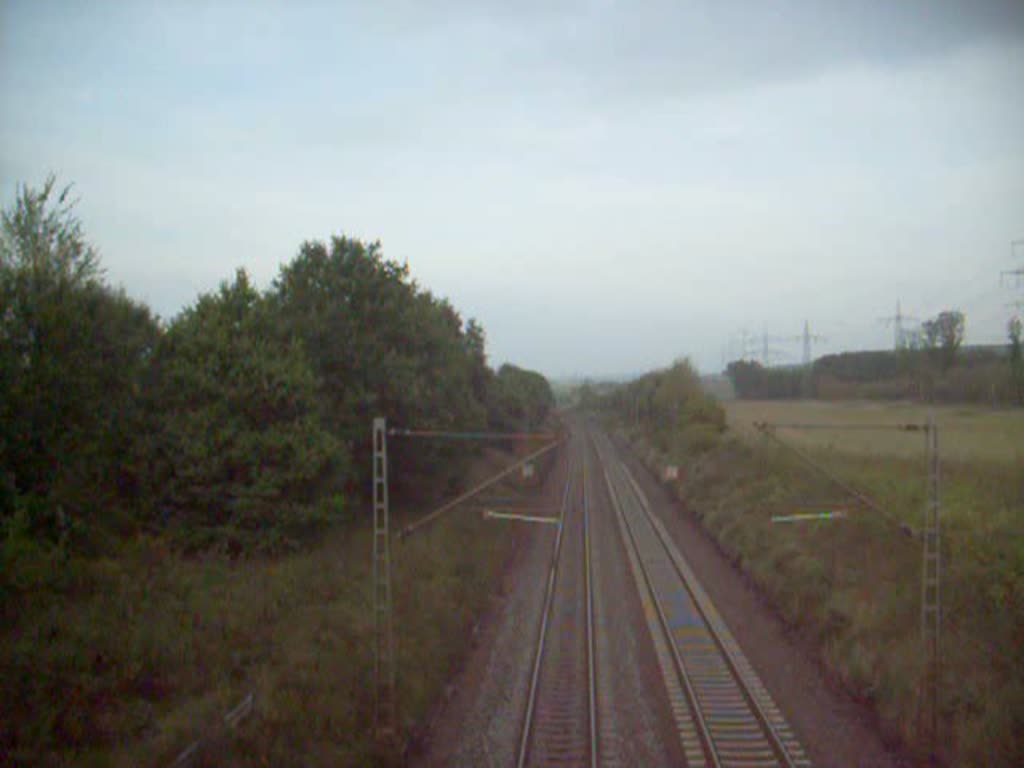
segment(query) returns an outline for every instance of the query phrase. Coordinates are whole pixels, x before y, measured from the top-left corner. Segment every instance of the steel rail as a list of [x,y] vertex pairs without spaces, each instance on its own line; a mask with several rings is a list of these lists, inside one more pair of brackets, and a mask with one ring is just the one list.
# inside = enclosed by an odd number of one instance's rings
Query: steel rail
[[584,570],[586,597],[586,615],[589,719],[591,768],[597,768],[599,751],[598,746],[597,707],[596,696],[597,690],[595,657],[596,659],[593,615],[594,601],[592,581],[592,567],[590,533],[588,483],[587,473],[588,465],[588,444],[584,438],[582,468],[584,560]]
[[525,766],[533,722],[541,667],[543,659],[549,621],[560,557],[566,510],[568,505],[569,493],[572,484],[573,468],[571,445],[567,462],[567,474],[561,509],[561,519],[556,536],[547,584],[541,624],[538,635],[531,678],[517,760],[518,768]]
[[640,547],[632,526],[622,509],[621,497],[609,473],[608,460],[605,456],[603,471],[610,498],[628,542],[624,542],[632,555],[630,559],[636,566],[648,594],[654,607],[665,645],[669,650],[677,676],[682,685],[689,703],[690,713],[695,721],[704,751],[713,766],[719,768],[722,764],[719,758],[691,679],[672,636],[663,604],[652,581],[648,568],[644,565]]
[[717,620],[713,620],[708,598],[702,588],[696,589],[694,582],[694,575],[677,560],[677,555],[667,541],[667,532],[653,514],[641,489],[628,468],[620,461],[622,472],[631,487],[639,506],[651,524],[652,529],[664,548],[682,584],[689,594],[718,650],[760,724],[782,764],[790,768],[795,768],[799,764],[806,764],[805,759],[799,763],[795,760],[760,702],[759,698],[751,688],[751,682],[741,669],[735,654],[725,641]]
[[[581,747],[589,751],[588,763],[593,768],[598,765],[599,755],[597,721],[595,645],[593,613],[594,606],[589,523],[589,500],[587,488],[587,462],[585,442],[582,460],[573,461],[572,447],[567,465],[568,473],[562,504],[561,521],[553,551],[545,597],[541,627],[539,632],[517,761],[519,768],[525,766],[531,755],[531,746],[539,734],[535,721],[539,707],[538,702],[541,689],[541,673],[548,657],[549,633],[552,624],[551,617],[558,590],[563,578],[563,568],[573,567],[574,563],[563,563],[563,532],[573,524],[569,517],[572,495],[571,490],[577,470],[581,473],[582,489],[581,525],[584,615],[586,669],[585,673],[587,710],[586,726],[589,738]],[[566,755],[573,765],[584,764],[583,755]]]

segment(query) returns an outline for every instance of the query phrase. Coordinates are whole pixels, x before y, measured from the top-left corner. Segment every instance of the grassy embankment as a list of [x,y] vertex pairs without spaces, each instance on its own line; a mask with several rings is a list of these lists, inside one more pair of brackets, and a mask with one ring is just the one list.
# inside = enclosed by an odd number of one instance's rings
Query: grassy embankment
[[[102,560],[41,563],[38,581],[23,580],[16,595],[5,595],[0,666],[4,701],[0,705],[0,761],[4,764],[165,765],[197,738],[205,739],[198,765],[348,765],[388,762],[395,757],[375,752],[369,733],[372,715],[372,628],[369,524],[340,526],[309,552],[269,559],[183,558],[157,539],[139,538]],[[471,643],[470,629],[483,611],[520,537],[463,508],[393,547],[401,742],[424,720]],[[255,712],[232,732],[219,725],[223,714],[250,692],[256,692]],[[476,467],[477,479],[510,460],[498,453]]]
[[[885,725],[917,748],[918,683],[922,668],[920,625],[921,541],[904,535],[892,520],[863,508],[779,446],[754,432],[752,421],[871,423],[923,422],[928,412],[921,406],[810,402],[766,403],[738,401],[727,405],[730,430],[711,451],[688,450],[684,434],[673,457],[656,455],[636,433],[632,437],[649,466],[681,463],[681,478],[673,489],[735,560],[761,585],[788,621],[818,641],[826,664],[852,692],[875,707]],[[1024,765],[1024,412],[945,407],[936,410],[940,431],[943,556],[942,716],[941,755],[955,765]],[[814,457],[849,484],[868,495],[899,521],[918,528],[923,516],[925,489],[923,438],[920,433],[780,430],[777,435]],[[773,514],[845,509],[845,520],[794,524],[772,524]]]

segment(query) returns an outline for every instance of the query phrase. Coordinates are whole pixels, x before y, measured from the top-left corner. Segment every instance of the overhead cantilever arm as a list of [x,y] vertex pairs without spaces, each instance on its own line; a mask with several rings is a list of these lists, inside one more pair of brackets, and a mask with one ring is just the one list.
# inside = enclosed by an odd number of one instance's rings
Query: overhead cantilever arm
[[513,440],[544,439],[552,440],[558,438],[557,434],[542,432],[496,432],[474,431],[458,431],[423,429],[414,429],[393,427],[388,429],[388,436],[419,438],[447,439],[458,440],[481,440],[490,441]]
[[529,462],[558,446],[562,441],[556,440],[532,453],[478,485],[416,521],[404,527],[399,534],[400,539],[406,537],[477,494],[496,483]]

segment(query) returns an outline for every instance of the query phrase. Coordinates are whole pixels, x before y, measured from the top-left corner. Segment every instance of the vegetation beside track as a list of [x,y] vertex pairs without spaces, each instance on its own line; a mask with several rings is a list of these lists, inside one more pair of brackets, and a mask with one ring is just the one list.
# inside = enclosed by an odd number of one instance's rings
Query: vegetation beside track
[[[929,414],[934,414],[940,430],[940,452],[944,461],[962,462],[983,468],[987,465],[1018,465],[1024,461],[1024,408],[999,408],[971,405],[945,405],[932,407],[910,402],[822,401],[768,401],[734,400],[724,404],[728,425],[739,434],[755,435],[754,423],[800,423],[812,422],[855,426],[867,423],[901,424],[926,422]],[[817,429],[812,431],[786,431],[785,439],[797,446],[820,450],[834,449],[843,454],[876,458],[921,459],[923,442],[921,437],[895,431],[858,430],[852,431]]]
[[[61,588],[46,591],[29,611],[4,629],[0,674],[9,693],[2,703],[5,727],[17,728],[16,748],[3,750],[5,764],[167,765],[196,739],[203,739],[198,765],[344,765],[397,762],[405,741],[422,724],[472,644],[472,633],[520,539],[520,529],[500,529],[469,509],[452,512],[415,536],[393,544],[400,733],[393,752],[377,750],[372,740],[372,623],[370,571],[371,531],[368,522],[336,527],[317,545],[300,553],[258,558],[182,557],[161,538],[143,537],[123,542],[118,551],[102,558],[73,559],[64,564]],[[223,727],[222,716],[250,692],[256,694],[254,712],[233,731]],[[508,454],[489,450],[466,479],[467,484],[512,460]]]
[[[877,502],[891,518],[861,506],[786,449],[744,427],[742,415],[728,414],[732,429],[715,429],[715,409],[694,388],[676,383],[677,401],[656,398],[655,378],[646,377],[599,401],[644,462],[660,475],[669,463],[680,466],[679,479],[666,482],[741,568],[753,578],[788,622],[816,641],[824,663],[852,693],[875,708],[890,733],[922,751],[917,725],[923,650],[920,636],[921,542],[902,531],[899,523],[919,527],[925,500],[925,468],[921,436],[881,435],[876,452],[866,449],[862,433],[851,436],[851,450],[845,450],[842,435],[784,436],[844,481]],[[1024,444],[1020,420],[971,416],[949,409],[939,444],[950,446],[941,466],[943,541],[943,614],[940,754],[952,765],[1020,765],[1024,758],[1024,457],[992,447]],[[773,515],[840,510],[848,515],[839,520],[785,524],[771,523]],[[833,404],[846,420],[897,421],[856,405]],[[990,437],[956,433],[966,422],[990,429]],[[805,403],[801,421],[821,420],[820,406]],[[1017,424],[1018,438],[1005,441],[999,436],[1008,424]],[[923,409],[900,417],[922,419]],[[966,446],[980,447],[972,457]]]
[[[253,687],[269,708],[257,707],[258,729],[242,732],[237,763],[268,754],[269,763],[347,763],[366,755],[367,584],[369,544],[360,511],[370,486],[370,419],[385,414],[392,424],[417,428],[527,431],[540,427],[555,401],[544,376],[507,365],[495,372],[487,365],[484,329],[412,280],[408,265],[384,258],[380,245],[342,236],[303,243],[269,288],[259,290],[243,270],[167,322],[108,282],[72,206],[50,178],[40,190],[23,186],[0,220],[0,663],[0,764],[153,764],[183,747]],[[478,523],[462,521],[409,545],[400,569],[415,569],[416,587],[396,598],[414,648],[399,650],[417,675],[404,682],[405,717],[417,718],[464,647],[466,617],[477,613],[510,544],[504,536],[470,547]],[[463,484],[479,453],[461,444],[395,442],[390,452],[392,500],[400,506],[445,495]]]

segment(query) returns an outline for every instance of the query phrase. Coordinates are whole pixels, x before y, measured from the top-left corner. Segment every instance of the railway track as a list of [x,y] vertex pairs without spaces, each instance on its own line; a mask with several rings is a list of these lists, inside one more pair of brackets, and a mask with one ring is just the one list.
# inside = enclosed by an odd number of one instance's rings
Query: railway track
[[588,467],[584,443],[577,437],[570,445],[567,479],[560,510],[561,519],[553,549],[540,630],[538,634],[530,685],[518,752],[517,765],[598,766],[597,709],[597,685],[594,658],[593,590],[591,574],[590,539],[586,475]]
[[653,641],[687,765],[707,765],[728,767],[779,766],[805,768],[811,764],[803,749],[659,519],[651,511],[647,499],[626,466],[619,460],[606,436],[594,434],[594,443]]

